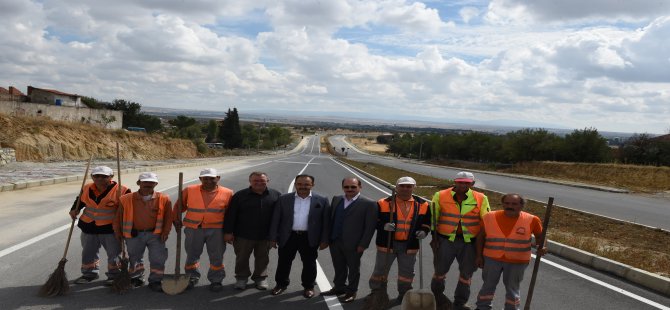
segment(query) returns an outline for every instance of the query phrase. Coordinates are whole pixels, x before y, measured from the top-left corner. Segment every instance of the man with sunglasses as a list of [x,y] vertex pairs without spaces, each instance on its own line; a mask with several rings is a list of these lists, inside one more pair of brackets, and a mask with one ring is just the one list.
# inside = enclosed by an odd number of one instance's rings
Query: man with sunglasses
[[176,229],[181,229],[182,225],[185,226],[185,245],[187,256],[185,267],[185,272],[190,275],[189,288],[193,288],[199,280],[201,274],[198,269],[200,257],[206,245],[210,263],[207,277],[210,283],[209,289],[213,292],[219,292],[223,289],[222,282],[225,277],[225,272],[223,262],[223,257],[226,247],[223,237],[223,230],[224,216],[233,194],[232,190],[218,185],[220,178],[215,168],[208,168],[201,171],[199,177],[201,184],[189,186],[182,191],[182,201],[175,203],[174,212],[179,212],[181,205],[181,212],[186,212],[184,219],[180,222],[179,217],[175,217],[174,224]]
[[[321,295],[328,296],[337,295],[342,303],[349,303],[355,301],[360,275],[360,262],[363,252],[369,245],[375,230],[377,219],[376,220],[377,211],[375,202],[361,195],[361,182],[359,178],[349,177],[342,180],[343,195],[333,197],[331,204],[330,237],[330,251],[335,272],[333,289],[321,293]],[[348,284],[344,283],[348,280]]]
[[82,196],[73,205],[69,213],[70,217],[74,220],[83,208],[83,213],[79,219],[77,226],[81,229],[82,259],[81,271],[82,275],[73,282],[77,284],[85,284],[99,278],[99,253],[100,247],[104,248],[107,254],[108,270],[105,285],[111,285],[114,279],[119,273],[119,267],[121,247],[119,241],[115,238],[112,223],[119,204],[117,191],[121,190],[121,194],[125,194],[131,191],[123,185],[120,189],[116,181],[112,181],[114,171],[106,166],[93,167],[91,174],[92,183],[86,184],[82,192]]

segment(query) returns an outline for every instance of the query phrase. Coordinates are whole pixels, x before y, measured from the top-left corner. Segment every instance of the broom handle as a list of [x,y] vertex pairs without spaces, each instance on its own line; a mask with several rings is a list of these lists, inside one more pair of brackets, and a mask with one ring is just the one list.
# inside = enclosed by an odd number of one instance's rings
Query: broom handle
[[[177,234],[176,257],[175,273],[177,276],[180,275],[180,266],[181,244],[181,228],[176,228]],[[178,196],[178,203],[179,207],[177,211],[177,216],[181,224],[182,203],[183,203],[182,199],[183,199],[182,195],[183,181],[183,172],[179,173]]]
[[[91,155],[88,160],[81,186],[79,194],[76,203],[75,209],[77,214],[78,214],[79,210],[80,200],[83,193],[84,188],[90,165],[92,158],[93,155]],[[63,255],[62,260],[66,260],[66,256],[68,251],[75,222],[75,219],[72,219],[71,225],[69,231],[67,240],[65,248]]]
[[[530,307],[532,299],[537,275],[542,255],[536,255],[532,274],[524,310],[530,310]],[[542,248],[546,242],[546,236],[549,224],[550,217],[554,199],[553,197],[549,197],[545,214],[543,225],[543,230],[541,234],[541,238],[542,245],[538,245],[538,248]]]
[[423,266],[422,243],[422,239],[418,239],[419,247],[419,274],[420,288],[422,291],[423,287]]
[[[393,232],[389,230],[388,234],[387,243],[387,251],[385,256],[385,260],[384,271],[387,272],[387,273],[384,278],[387,283],[388,281],[388,274],[387,270],[389,267],[389,258],[391,251],[391,241],[393,236]],[[389,223],[393,221],[395,205],[396,195],[395,188],[392,189],[392,190],[390,207],[390,214]]]
[[[117,181],[118,185],[117,194],[117,204],[120,205],[120,200],[122,193],[121,194],[122,189],[121,184],[121,176],[120,155],[119,144],[120,143],[116,142],[116,148],[117,170]],[[125,246],[125,241],[122,237],[121,244],[122,258],[126,258],[127,256]]]

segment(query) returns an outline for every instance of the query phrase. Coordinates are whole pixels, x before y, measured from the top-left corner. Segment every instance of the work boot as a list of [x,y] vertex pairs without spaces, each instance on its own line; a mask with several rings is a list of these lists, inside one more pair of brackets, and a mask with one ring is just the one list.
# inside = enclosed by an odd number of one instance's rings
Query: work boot
[[84,284],[89,283],[99,278],[99,275],[95,274],[97,275],[92,275],[86,276],[88,275],[83,275],[78,278],[75,281],[74,279],[74,284]]
[[209,290],[213,292],[218,292],[222,291],[223,287],[221,283],[219,282],[214,282],[216,283],[211,283],[209,286]]
[[234,287],[236,290],[245,290],[247,285],[247,280],[245,279],[238,279],[235,284]]
[[439,294],[435,294],[436,304],[436,308],[439,310],[451,310],[452,308],[452,303],[445,294],[441,293]]
[[187,288],[187,289],[191,289],[195,287],[195,284],[196,286],[199,280],[198,278],[190,278],[189,281]]
[[141,278],[131,278],[131,285],[134,287],[140,287],[144,285],[144,280]]
[[[260,281],[256,281],[255,284],[256,289],[261,290],[267,290],[269,287],[268,281],[266,280],[258,280]],[[246,286],[246,283],[245,284]]]
[[157,292],[163,292],[161,282],[151,282],[150,284],[149,282],[149,287],[152,291]]
[[471,310],[473,309],[469,306],[465,304],[453,304],[453,309],[456,310]]

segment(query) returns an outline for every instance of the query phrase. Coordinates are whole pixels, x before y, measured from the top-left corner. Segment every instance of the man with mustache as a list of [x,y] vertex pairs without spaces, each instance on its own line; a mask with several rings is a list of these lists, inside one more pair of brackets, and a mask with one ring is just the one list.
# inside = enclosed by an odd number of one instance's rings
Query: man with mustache
[[531,234],[537,238],[537,255],[543,255],[547,252],[545,240],[541,240],[542,225],[538,217],[522,211],[525,204],[524,198],[520,194],[511,193],[503,196],[501,200],[504,210],[493,211],[484,216],[482,224],[482,229],[476,243],[477,252],[476,265],[483,268],[482,277],[484,282],[478,295],[476,304],[478,310],[490,310],[497,284],[502,273],[506,294],[504,310],[520,310],[520,284],[531,257]]

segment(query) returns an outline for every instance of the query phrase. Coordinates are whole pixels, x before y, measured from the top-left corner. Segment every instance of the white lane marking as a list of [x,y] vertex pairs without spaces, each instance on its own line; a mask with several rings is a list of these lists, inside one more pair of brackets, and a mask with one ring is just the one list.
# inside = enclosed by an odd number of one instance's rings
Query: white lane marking
[[[542,259],[541,262],[547,264],[564,271],[587,280],[624,295],[649,305],[658,309],[666,310],[670,310],[670,307],[662,305],[658,303],[640,296],[628,291],[584,274],[546,259]],[[534,254],[531,255],[535,258],[537,256]]]
[[390,195],[391,193],[379,187],[368,181],[363,177],[362,177],[357,173],[349,168],[348,166],[344,165],[332,158],[331,159],[332,161],[341,166],[348,171],[354,175],[362,181],[368,184],[374,188],[387,195]]
[[23,242],[10,247],[1,251],[0,252],[0,258],[1,258],[18,250],[28,246],[46,238],[58,233],[64,230],[69,228],[72,224],[67,224],[32,238]]
[[[67,224],[47,232],[15,245],[0,251],[0,258],[10,254],[33,244],[53,235],[65,230],[69,228],[71,224]],[[178,185],[171,186],[156,191],[163,192],[178,187]],[[269,163],[271,162],[262,162],[262,163],[251,165],[245,168],[249,168]],[[185,184],[199,180],[199,178],[195,178],[193,179],[184,181]],[[242,169],[240,167],[226,171],[228,172]]]
[[[332,288],[322,268],[317,260],[316,264],[317,266],[317,276],[316,281],[319,288],[320,292],[328,291]],[[343,308],[336,296],[327,297],[322,295],[329,309],[337,309],[339,310]],[[298,174],[302,174],[314,159],[314,156],[303,168]],[[290,184],[287,193],[293,192],[295,178]]]
[[[670,310],[670,307],[665,306],[630,292],[615,286],[594,278],[569,268],[547,260],[542,258],[541,262],[546,263],[557,268],[594,283],[602,286],[649,305],[663,310]],[[331,160],[343,167],[366,183],[370,184],[373,187],[386,194],[391,194],[378,187],[364,179],[360,177],[357,173],[353,171],[348,167],[340,163],[333,159]],[[535,254],[532,254],[533,258],[535,258]]]

